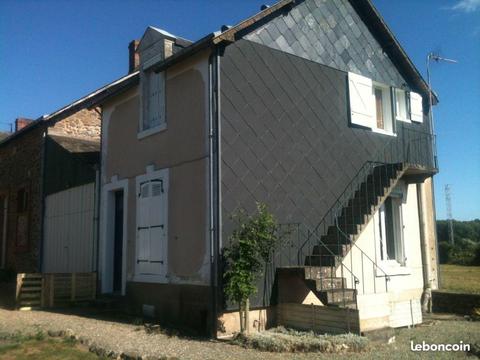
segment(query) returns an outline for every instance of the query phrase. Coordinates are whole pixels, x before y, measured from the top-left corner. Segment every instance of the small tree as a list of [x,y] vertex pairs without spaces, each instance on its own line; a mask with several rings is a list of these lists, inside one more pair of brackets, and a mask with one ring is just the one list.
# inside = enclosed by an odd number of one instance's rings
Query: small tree
[[258,278],[262,273],[263,265],[269,261],[271,255],[279,240],[278,233],[278,225],[276,220],[272,214],[268,211],[265,204],[257,203],[256,213],[250,216],[241,211],[234,217],[238,219],[238,228],[234,230],[230,238],[230,243],[229,247],[225,249],[224,255],[226,260],[227,269],[224,274],[225,284],[224,290],[227,298],[239,304],[240,326],[241,332],[248,332],[249,316],[249,299],[257,290],[255,283]]

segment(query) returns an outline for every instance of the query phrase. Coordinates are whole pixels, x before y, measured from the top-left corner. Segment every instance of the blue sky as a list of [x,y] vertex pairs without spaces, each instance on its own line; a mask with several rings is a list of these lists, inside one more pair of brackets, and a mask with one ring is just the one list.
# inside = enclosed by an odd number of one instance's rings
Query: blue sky
[[[18,116],[35,118],[51,112],[126,73],[128,65],[127,47],[130,40],[140,37],[147,25],[155,25],[183,37],[194,40],[220,28],[224,24],[233,24],[258,11],[261,4],[270,2],[263,0],[163,0],[159,1],[141,0],[117,1],[17,0],[1,0],[0,6],[0,130],[9,130],[9,124]],[[442,102],[435,108],[436,129],[441,173],[435,177],[437,218],[445,219],[444,185],[452,184],[454,218],[460,219],[480,218],[480,0],[402,0],[373,0],[400,42],[421,72],[425,74],[425,57],[430,50],[438,51],[444,56],[458,59],[458,64],[432,64],[432,83]]]

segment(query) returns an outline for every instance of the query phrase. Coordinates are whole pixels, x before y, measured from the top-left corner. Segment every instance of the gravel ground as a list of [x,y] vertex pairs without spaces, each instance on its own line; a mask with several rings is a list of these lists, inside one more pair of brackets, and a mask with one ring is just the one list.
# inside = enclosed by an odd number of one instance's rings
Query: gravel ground
[[34,333],[39,330],[48,331],[66,331],[72,333],[91,344],[115,353],[140,354],[143,358],[149,356],[155,359],[163,357],[185,359],[254,359],[343,359],[348,358],[375,359],[446,358],[466,358],[466,353],[437,353],[421,354],[409,352],[410,340],[430,340],[437,343],[469,338],[473,343],[480,342],[480,322],[469,322],[461,320],[437,320],[428,325],[412,329],[404,329],[396,330],[397,341],[393,345],[375,344],[367,353],[338,355],[313,353],[307,354],[285,354],[262,352],[243,348],[223,342],[197,339],[189,339],[161,334],[147,334],[141,326],[126,323],[95,319],[82,316],[40,311],[12,311],[0,309],[0,332],[14,333],[18,331],[24,333]]

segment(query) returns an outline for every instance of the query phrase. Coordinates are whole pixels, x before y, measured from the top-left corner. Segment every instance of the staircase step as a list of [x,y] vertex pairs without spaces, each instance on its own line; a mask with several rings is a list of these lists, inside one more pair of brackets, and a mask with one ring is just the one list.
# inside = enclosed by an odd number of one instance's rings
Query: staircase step
[[307,255],[305,261],[305,265],[307,266],[322,267],[337,267],[340,265],[341,261],[337,256],[327,255]]
[[331,289],[319,291],[318,290],[317,295],[322,302],[327,305],[334,304],[342,305],[345,302],[352,302],[356,301],[356,290],[348,288],[342,288],[338,289]]
[[277,268],[278,275],[298,275],[302,277],[307,280],[318,280],[331,277],[333,273],[335,276],[335,268],[328,266],[321,267],[319,266],[298,266],[294,267],[281,267]]
[[346,286],[346,282],[345,278],[339,277],[324,277],[326,278],[319,279],[315,281],[316,283],[316,287],[317,291],[320,291],[332,289],[341,289]]
[[321,245],[316,245],[314,246],[312,251],[312,255],[331,255],[344,257],[347,254],[351,247],[351,245],[347,244],[323,244]]

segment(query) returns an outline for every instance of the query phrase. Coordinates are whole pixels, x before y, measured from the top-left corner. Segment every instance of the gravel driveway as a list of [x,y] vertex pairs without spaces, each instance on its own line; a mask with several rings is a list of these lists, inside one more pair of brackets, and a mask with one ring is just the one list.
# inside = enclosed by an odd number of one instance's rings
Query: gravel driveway
[[428,343],[457,343],[461,340],[467,343],[476,344],[480,352],[480,322],[468,322],[461,318],[438,318],[414,329],[396,329],[396,340],[392,345],[382,344],[375,344],[366,352],[354,354],[321,354],[317,353],[301,354],[275,353],[261,352],[244,348],[219,341],[213,341],[197,339],[189,339],[161,334],[147,334],[142,326],[138,326],[127,322],[102,320],[90,317],[42,311],[8,311],[0,308],[0,333],[13,333],[19,331],[25,334],[35,333],[39,330],[56,332],[61,331],[73,334],[89,346],[95,346],[118,355],[122,354],[140,355],[143,359],[213,359],[217,360],[230,359],[330,359],[342,359],[351,358],[368,360],[373,359],[416,359],[420,358],[437,359],[469,359],[473,358],[465,353],[434,352],[418,354],[410,351],[410,340],[420,343],[423,339]]
[[[299,358],[303,359],[309,355],[302,354],[296,355],[267,353],[246,349],[219,341],[188,339],[160,334],[147,334],[142,327],[134,325],[90,318],[74,315],[67,315],[43,311],[12,311],[0,309],[0,332],[13,333],[19,331],[23,333],[34,333],[39,330],[48,331],[64,331],[71,332],[88,344],[111,351],[117,354],[140,354],[144,359],[148,356],[154,359],[163,357],[186,359],[294,359]],[[311,359],[313,354],[309,354]]]

